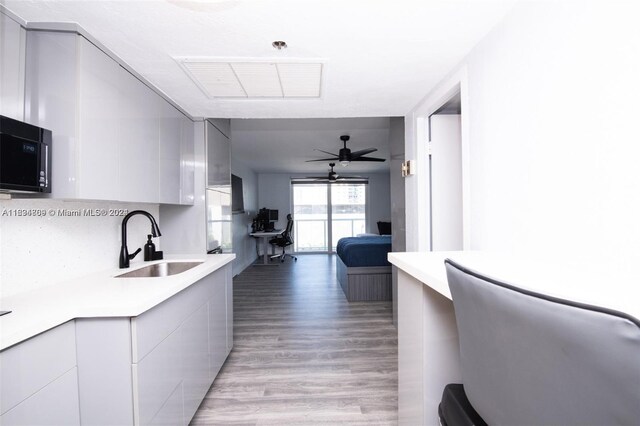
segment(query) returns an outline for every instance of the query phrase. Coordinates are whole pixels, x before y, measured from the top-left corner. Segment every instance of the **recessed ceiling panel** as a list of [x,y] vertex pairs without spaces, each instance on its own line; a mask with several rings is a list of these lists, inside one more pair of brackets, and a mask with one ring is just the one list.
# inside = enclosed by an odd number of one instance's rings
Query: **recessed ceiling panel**
[[278,71],[274,63],[255,62],[248,62],[244,63],[230,63],[240,83],[249,97],[282,97],[283,95],[278,75]]
[[178,58],[177,60],[199,88],[210,98],[218,98],[233,97],[250,99],[261,98],[281,99],[306,97],[311,98],[317,98],[321,96],[322,63],[279,62],[271,60],[260,60],[253,58],[248,58],[244,61],[229,61],[224,59],[210,58]]
[[209,97],[247,97],[247,94],[238,80],[230,64],[222,62],[196,61],[182,61],[181,64],[187,73],[204,93]]
[[283,92],[285,97],[319,97],[321,93],[322,63],[310,63],[306,64],[300,63],[281,63],[277,65],[282,85]]

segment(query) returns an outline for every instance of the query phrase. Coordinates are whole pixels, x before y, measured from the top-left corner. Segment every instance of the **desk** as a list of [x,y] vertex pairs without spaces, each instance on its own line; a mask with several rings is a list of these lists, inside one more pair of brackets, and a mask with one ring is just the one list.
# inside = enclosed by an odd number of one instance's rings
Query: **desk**
[[253,232],[249,234],[251,236],[255,238],[262,238],[263,242],[263,265],[269,265],[269,257],[267,253],[268,252],[269,240],[270,239],[279,235],[284,231],[282,230],[275,230],[271,231],[263,231]]
[[427,253],[389,253],[388,258],[398,269],[398,425],[438,425],[437,405],[440,401],[444,387],[448,383],[461,382],[458,335],[455,317],[444,264],[446,258],[503,282],[517,283],[518,287],[560,298],[612,309],[640,318],[640,306],[637,302],[640,292],[636,284],[640,279],[640,271],[632,264],[612,264],[611,260],[591,259],[571,259],[562,255],[556,259],[530,258],[523,259],[501,254],[477,252],[431,252]]

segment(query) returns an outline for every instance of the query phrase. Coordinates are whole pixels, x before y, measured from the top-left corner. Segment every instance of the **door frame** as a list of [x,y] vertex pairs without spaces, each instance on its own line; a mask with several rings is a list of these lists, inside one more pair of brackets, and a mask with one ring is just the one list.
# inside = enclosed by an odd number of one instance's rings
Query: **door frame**
[[[417,217],[413,219],[418,223],[418,237],[413,250],[424,251],[431,251],[431,234],[430,175],[431,174],[428,149],[430,129],[430,122],[429,117],[454,96],[460,92],[461,104],[461,156],[462,178],[462,218],[463,250],[471,250],[470,179],[470,150],[469,115],[468,75],[466,66],[463,66],[431,92],[413,113],[415,138],[415,153],[418,166],[415,173],[416,183],[406,190],[406,197],[415,197],[417,204]],[[408,225],[411,218],[407,218]]]

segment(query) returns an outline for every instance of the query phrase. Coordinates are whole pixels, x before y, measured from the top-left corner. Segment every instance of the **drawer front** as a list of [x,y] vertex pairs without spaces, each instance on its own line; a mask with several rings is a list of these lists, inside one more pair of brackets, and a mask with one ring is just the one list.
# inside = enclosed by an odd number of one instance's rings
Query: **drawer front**
[[182,382],[181,353],[181,342],[180,331],[176,330],[158,345],[137,364],[133,364],[134,384],[134,414],[138,420],[137,424],[144,425],[149,424],[170,397],[178,385]]
[[179,426],[189,424],[185,420],[183,414],[183,388],[181,383],[174,391],[161,409],[150,423],[150,426]]
[[0,423],[4,426],[31,426],[35,425],[44,426],[57,426],[62,425],[69,426],[80,425],[80,418],[77,375],[77,368],[73,368],[66,373],[31,396],[7,412],[0,416]]
[[229,354],[233,347],[233,287],[232,270],[230,266],[227,268],[225,268],[225,277],[226,299],[226,340],[227,344],[225,358]]
[[181,348],[183,352],[182,362],[183,370],[184,413],[187,424],[192,418],[210,386],[213,380],[209,375],[209,341],[208,337],[209,325],[208,321],[209,305],[205,304],[188,318],[181,326],[180,331],[182,341]]
[[159,344],[179,327],[182,322],[199,306],[208,299],[207,287],[204,281],[208,279],[209,275],[181,292],[141,315],[132,319],[133,355],[133,363],[139,362]]
[[0,353],[0,414],[3,414],[76,366],[76,349],[74,320],[66,323],[23,342]]
[[211,295],[209,313],[209,331],[210,353],[210,371],[209,375],[212,382],[215,379],[227,356],[227,313],[225,305],[226,303],[226,288],[224,280],[220,280],[212,284],[211,289],[215,291]]

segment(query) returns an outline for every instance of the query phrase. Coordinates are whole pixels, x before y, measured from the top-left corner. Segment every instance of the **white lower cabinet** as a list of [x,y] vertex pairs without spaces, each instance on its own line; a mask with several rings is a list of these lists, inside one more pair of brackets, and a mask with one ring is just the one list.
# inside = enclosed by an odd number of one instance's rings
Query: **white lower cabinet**
[[123,425],[188,425],[229,353],[232,329],[232,289],[231,264],[227,264],[155,307],[134,318],[80,318],[66,323],[0,352],[0,422],[2,426],[25,425]]
[[163,406],[149,424],[152,426],[174,426],[183,424],[185,425],[189,423],[191,416],[187,419],[185,418],[183,410],[183,387],[181,382],[174,390]]
[[[229,353],[227,332],[233,328],[227,321],[229,293],[231,286],[231,265],[227,264],[169,299],[137,317],[126,319],[102,319],[78,320],[78,361],[81,401],[82,425],[188,425]],[[116,405],[112,400],[102,408],[95,402],[104,397],[104,386],[117,391],[120,398]]]
[[67,426],[80,425],[80,416],[78,398],[77,367],[70,370],[0,417],[0,423],[4,426],[20,425],[29,426],[37,425],[42,426],[49,425],[54,426],[63,425]]
[[226,305],[226,330],[227,354],[232,350],[233,346],[233,279],[232,268],[224,268],[223,271],[225,275],[224,279],[225,283]]
[[[213,300],[209,301],[189,317],[180,327],[181,344],[183,353],[182,368],[185,424],[192,418],[215,377],[209,377],[209,356],[208,321],[209,307]],[[222,345],[212,342],[213,349]],[[226,359],[228,352],[226,352],[222,362]]]
[[228,353],[227,346],[226,311],[226,279],[224,270],[215,271],[216,276],[215,284],[209,288],[210,292],[209,332],[210,351],[209,354],[210,372],[209,374],[212,379],[217,375]]
[[3,426],[22,425],[80,425],[79,412],[78,381],[76,357],[74,320],[66,323],[0,352],[0,422]]
[[132,366],[134,381],[134,412],[138,420],[137,424],[149,424],[170,397],[175,389],[183,380],[181,361],[182,352],[180,330],[176,330],[165,339],[144,358]]

